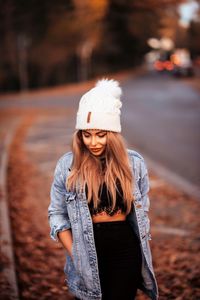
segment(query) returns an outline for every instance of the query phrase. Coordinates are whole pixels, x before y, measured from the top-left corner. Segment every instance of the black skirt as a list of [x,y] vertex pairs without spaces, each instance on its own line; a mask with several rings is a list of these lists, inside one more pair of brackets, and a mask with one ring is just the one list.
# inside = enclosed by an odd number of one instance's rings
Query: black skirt
[[115,221],[113,222],[109,222],[93,223],[95,243],[97,253],[99,273],[102,292],[102,300],[134,300],[138,287],[141,282],[141,272],[142,260],[140,244],[139,240],[127,221]]

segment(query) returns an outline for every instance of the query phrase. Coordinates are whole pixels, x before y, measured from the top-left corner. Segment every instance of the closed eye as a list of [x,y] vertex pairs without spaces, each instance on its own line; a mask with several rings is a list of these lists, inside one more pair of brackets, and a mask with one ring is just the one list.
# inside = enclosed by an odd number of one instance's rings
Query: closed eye
[[98,135],[98,137],[102,138],[106,136],[106,134],[102,134],[104,135]]
[[90,134],[84,133],[83,132],[84,137],[87,137],[85,138],[90,137]]
[[[101,132],[97,132],[95,135],[99,137],[103,137],[106,136],[107,132],[99,131]],[[91,135],[91,133],[86,131],[84,131],[82,132],[85,137],[90,137]]]

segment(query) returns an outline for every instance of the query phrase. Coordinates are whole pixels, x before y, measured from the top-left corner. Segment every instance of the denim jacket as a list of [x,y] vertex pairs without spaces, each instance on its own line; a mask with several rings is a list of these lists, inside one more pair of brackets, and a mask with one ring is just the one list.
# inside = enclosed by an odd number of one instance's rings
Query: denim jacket
[[[48,217],[51,230],[50,235],[53,240],[58,241],[57,233],[64,230],[71,229],[73,238],[72,253],[73,260],[66,252],[66,261],[64,269],[66,276],[66,281],[70,292],[80,299],[85,300],[101,300],[102,298],[98,268],[97,257],[95,246],[92,220],[88,206],[84,189],[77,193],[68,191],[65,185],[66,179],[70,172],[73,156],[72,152],[68,152],[61,157],[58,162],[55,170],[54,179],[51,189],[51,202],[48,208]],[[154,300],[158,299],[158,290],[153,268],[151,253],[149,242],[151,238],[150,231],[150,222],[147,214],[149,209],[149,199],[147,194],[149,190],[149,182],[147,170],[143,157],[135,151],[131,150],[127,150],[131,167],[135,181],[133,192],[135,197],[134,208],[127,218],[132,228],[139,237],[142,255],[142,275],[143,281],[140,289],[144,291],[150,298]]]

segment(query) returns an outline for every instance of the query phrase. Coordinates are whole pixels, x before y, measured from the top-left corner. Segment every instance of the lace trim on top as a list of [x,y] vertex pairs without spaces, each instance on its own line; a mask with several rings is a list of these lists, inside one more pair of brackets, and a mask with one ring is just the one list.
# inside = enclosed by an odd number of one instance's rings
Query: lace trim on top
[[120,214],[122,213],[122,209],[119,207],[115,207],[113,210],[112,207],[100,207],[102,208],[98,208],[96,209],[92,208],[90,209],[91,215],[107,215],[111,216]]
[[[126,208],[123,199],[123,194],[119,184],[117,184],[118,188],[116,194],[116,204],[113,210],[113,208],[112,208],[110,195],[108,191],[107,190],[106,184],[104,182],[102,189],[100,187],[101,194],[99,195],[101,200],[97,208],[94,208],[92,199],[91,201],[88,206],[89,206],[90,211],[91,215],[98,215],[96,214],[104,215],[108,215],[112,216],[116,214],[124,213],[126,212]],[[87,194],[87,185],[86,187],[86,196]]]

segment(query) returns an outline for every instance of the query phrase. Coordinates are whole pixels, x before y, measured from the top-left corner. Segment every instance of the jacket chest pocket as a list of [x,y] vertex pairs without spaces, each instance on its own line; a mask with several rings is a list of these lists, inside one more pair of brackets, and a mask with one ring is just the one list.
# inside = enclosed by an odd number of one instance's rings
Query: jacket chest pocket
[[77,195],[73,193],[66,193],[65,196],[65,201],[67,208],[68,216],[70,220],[72,223],[77,221]]
[[135,203],[134,203],[137,214],[137,216],[139,216],[140,221],[143,222],[145,221],[145,214],[143,205],[142,200],[142,196],[139,190],[134,193],[135,197]]

